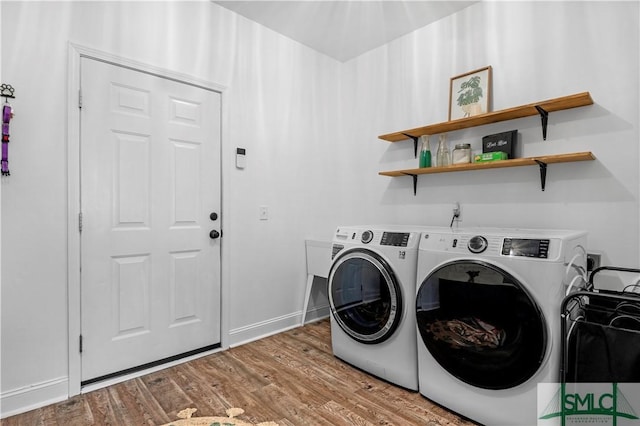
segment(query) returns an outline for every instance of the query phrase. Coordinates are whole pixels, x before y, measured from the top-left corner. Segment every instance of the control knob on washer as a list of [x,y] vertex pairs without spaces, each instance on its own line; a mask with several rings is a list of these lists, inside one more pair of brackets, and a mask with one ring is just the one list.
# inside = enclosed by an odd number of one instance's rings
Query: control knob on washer
[[468,245],[467,244],[469,250],[473,253],[480,253],[484,252],[487,248],[488,247],[488,243],[485,237],[481,236],[474,236],[469,240]]
[[373,232],[369,230],[367,230],[362,233],[361,238],[362,243],[366,244],[372,241],[373,237]]

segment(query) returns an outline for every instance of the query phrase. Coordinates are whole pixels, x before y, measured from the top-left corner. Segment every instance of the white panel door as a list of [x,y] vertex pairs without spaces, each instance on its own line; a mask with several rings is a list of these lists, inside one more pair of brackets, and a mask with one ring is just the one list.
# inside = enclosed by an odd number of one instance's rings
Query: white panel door
[[81,290],[82,382],[89,381],[220,343],[220,239],[210,237],[210,231],[220,231],[220,219],[211,218],[211,213],[220,213],[220,93],[173,80],[87,58],[81,58],[81,203],[82,219],[81,242]]

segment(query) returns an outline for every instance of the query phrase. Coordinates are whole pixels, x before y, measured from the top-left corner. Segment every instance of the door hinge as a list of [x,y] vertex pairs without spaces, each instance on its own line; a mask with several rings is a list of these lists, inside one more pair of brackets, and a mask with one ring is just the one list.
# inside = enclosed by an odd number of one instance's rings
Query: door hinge
[[83,224],[83,215],[81,211],[78,216],[78,220],[79,232],[82,232]]
[[81,89],[79,89],[78,94],[78,103],[79,109],[82,109],[82,93]]
[[82,353],[83,351],[83,337],[81,334],[79,337],[79,353]]

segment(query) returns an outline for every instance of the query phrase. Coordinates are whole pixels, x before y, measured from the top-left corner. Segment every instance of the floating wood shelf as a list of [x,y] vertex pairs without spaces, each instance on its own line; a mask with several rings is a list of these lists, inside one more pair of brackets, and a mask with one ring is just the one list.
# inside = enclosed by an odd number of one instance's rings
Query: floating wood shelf
[[507,160],[501,160],[489,162],[484,162],[461,164],[457,164],[441,167],[433,167],[379,172],[379,175],[394,177],[412,175],[458,172],[462,171],[492,169],[533,165],[539,164],[535,161],[540,161],[547,164],[595,160],[595,156],[590,152],[575,153],[522,158]]
[[380,139],[392,142],[396,142],[416,138],[422,135],[434,135],[503,121],[516,119],[531,116],[540,115],[543,122],[543,135],[546,135],[546,115],[550,112],[585,106],[593,104],[593,101],[589,92],[584,92],[576,94],[552,99],[479,115],[465,118],[438,123],[426,126],[383,135],[379,136]]
[[544,192],[546,180],[546,170],[547,164],[586,161],[591,161],[595,160],[595,156],[590,152],[575,153],[551,155],[523,158],[519,158],[508,160],[502,160],[490,162],[486,162],[459,164],[441,167],[434,167],[387,171],[379,172],[379,175],[394,177],[407,176],[412,176],[414,181],[414,195],[416,192],[417,180],[417,176],[426,174],[458,172],[474,170],[496,169],[501,168],[536,165],[540,166],[541,187]]
[[[414,143],[414,153],[417,158],[417,147],[419,137],[423,135],[433,135],[536,115],[541,116],[543,139],[546,140],[547,124],[549,112],[557,111],[590,105],[594,103],[589,92],[583,92],[576,94],[552,99],[470,117],[458,119],[379,136],[380,139],[391,142],[395,142],[412,139]],[[462,164],[439,167],[422,168],[379,172],[380,175],[395,177],[402,176],[413,176],[414,196],[416,193],[418,175],[501,168],[533,165],[537,164],[540,168],[541,189],[545,191],[547,164],[595,160],[595,158],[591,152],[576,153],[553,155],[487,162]]]

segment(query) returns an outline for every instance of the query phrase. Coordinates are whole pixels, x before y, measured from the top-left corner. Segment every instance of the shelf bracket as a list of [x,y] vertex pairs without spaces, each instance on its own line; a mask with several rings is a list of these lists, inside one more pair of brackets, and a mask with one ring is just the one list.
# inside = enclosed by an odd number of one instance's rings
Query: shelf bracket
[[535,107],[538,112],[540,115],[542,124],[543,140],[546,140],[547,130],[548,119],[549,113],[541,107],[537,105]]
[[406,133],[401,133],[405,136],[412,139],[414,143],[414,158],[417,158],[418,152],[418,143],[419,137],[413,136]]
[[411,176],[413,179],[413,186],[414,196],[418,195],[417,194],[417,181],[418,177],[416,174],[404,173],[407,176]]
[[547,169],[547,165],[545,162],[535,159],[533,160],[537,163],[538,163],[540,170],[541,190],[545,192],[546,180]]

